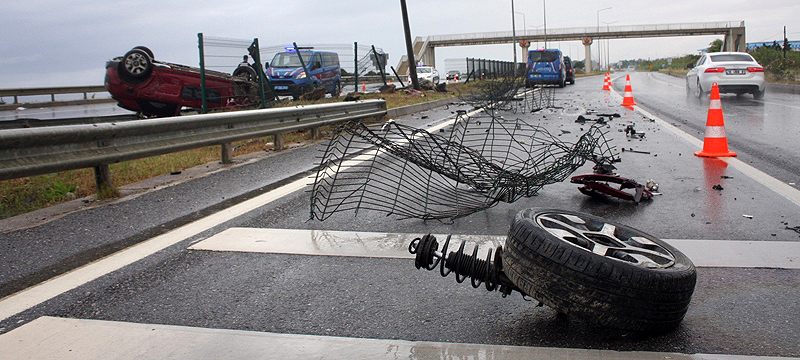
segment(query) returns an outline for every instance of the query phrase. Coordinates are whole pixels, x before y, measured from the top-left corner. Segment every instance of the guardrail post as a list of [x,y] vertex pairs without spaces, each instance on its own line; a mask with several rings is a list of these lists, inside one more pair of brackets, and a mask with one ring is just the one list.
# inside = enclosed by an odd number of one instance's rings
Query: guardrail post
[[13,99],[13,104],[18,104],[18,97],[19,96],[15,95],[13,97],[14,101]]
[[98,198],[106,198],[111,197],[116,195],[116,191],[113,186],[111,176],[110,169],[107,164],[102,164],[94,167],[94,171]]
[[50,94],[51,96],[51,102],[55,102],[55,94]]
[[278,151],[283,150],[284,144],[283,134],[279,133],[273,135],[273,150]]
[[316,140],[320,139],[321,135],[320,129],[319,127],[315,127],[311,129],[311,134],[312,140]]
[[229,143],[225,143],[221,144],[221,163],[224,164],[229,164],[233,163],[232,156],[233,151],[232,144],[228,142]]

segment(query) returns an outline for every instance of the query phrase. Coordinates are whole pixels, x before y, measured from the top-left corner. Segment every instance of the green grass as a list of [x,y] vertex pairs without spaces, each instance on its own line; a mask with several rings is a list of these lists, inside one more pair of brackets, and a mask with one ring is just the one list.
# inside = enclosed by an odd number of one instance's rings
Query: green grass
[[[93,169],[78,169],[43,175],[0,181],[0,219],[7,218],[77,198],[88,196],[96,193]],[[157,176],[179,171],[199,165],[220,160],[220,146],[210,146],[190,150],[122,162],[109,165],[114,186],[121,186],[134,183]],[[391,94],[365,94],[361,99],[386,99],[388,109],[392,108],[455,97],[474,88],[475,81],[468,84],[456,84],[448,85],[448,92],[442,93],[427,91],[420,95],[408,95],[401,91]],[[262,151],[272,151],[271,136],[241,141],[233,144],[235,156]],[[309,141],[311,131],[302,131],[284,135],[284,144]],[[279,107],[336,102],[340,99],[326,98],[318,101],[282,101],[275,105]],[[98,193],[98,198],[105,199],[119,196],[117,188],[105,188]],[[321,129],[322,136],[331,131],[335,126],[328,126]]]

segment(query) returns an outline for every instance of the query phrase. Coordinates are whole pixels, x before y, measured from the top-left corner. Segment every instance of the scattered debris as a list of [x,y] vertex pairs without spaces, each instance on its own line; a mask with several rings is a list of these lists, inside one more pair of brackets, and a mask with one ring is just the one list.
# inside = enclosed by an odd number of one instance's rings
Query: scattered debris
[[793,186],[795,186],[797,184],[793,182],[789,182],[788,185]]
[[[585,174],[572,177],[570,182],[584,185],[578,189],[583,194],[591,196],[595,196],[606,195],[638,203],[643,200],[651,200],[653,195],[649,189],[633,180],[614,175],[592,174]],[[619,184],[619,188],[611,187],[608,183]],[[634,194],[623,191],[627,189],[634,189]]]
[[696,217],[695,213],[691,213],[690,216],[692,217]]
[[386,84],[388,85],[383,85],[379,88],[379,92],[382,93],[388,93],[390,94],[395,92],[396,90],[396,86],[393,84]]
[[749,219],[753,219],[753,216],[751,215],[743,214],[742,216]]
[[182,173],[182,171],[174,171],[170,172],[170,175],[178,175]]
[[[786,226],[785,229],[787,230],[791,230],[797,232],[799,235],[800,233],[800,225],[792,227]],[[786,224],[788,224],[787,222]]]
[[733,179],[733,177],[732,176],[722,175],[719,177],[722,179]]
[[440,83],[435,86],[435,91],[438,92],[447,92],[446,83]]
[[427,119],[430,117],[428,115],[425,115],[421,116],[421,119]]
[[627,152],[645,154],[651,154],[651,152],[647,151],[634,150],[633,148],[627,148],[629,149],[623,148],[620,150],[623,152]]
[[319,100],[325,97],[327,90],[323,87],[317,87],[301,95],[300,99],[303,100],[312,101]]
[[717,185],[713,185],[712,188],[714,190],[721,191],[725,189],[719,184],[715,184]]
[[344,101],[356,101],[360,100],[360,97],[362,94],[358,92],[352,92],[350,93],[349,93],[345,96]]
[[654,192],[658,191],[659,187],[659,184],[654,181],[653,179],[650,179],[646,181],[645,188],[650,191],[653,192]]
[[645,137],[645,133],[641,132],[637,132],[633,124],[631,124],[626,126],[625,130],[626,136],[631,138],[634,139],[641,139]]

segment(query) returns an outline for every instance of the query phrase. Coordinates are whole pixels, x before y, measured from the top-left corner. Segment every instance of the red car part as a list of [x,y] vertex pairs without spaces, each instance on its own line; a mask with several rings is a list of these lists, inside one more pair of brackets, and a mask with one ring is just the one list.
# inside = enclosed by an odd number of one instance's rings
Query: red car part
[[[570,182],[584,185],[578,189],[585,195],[593,196],[602,194],[637,203],[643,200],[649,200],[653,198],[653,193],[646,189],[644,185],[640,184],[633,180],[614,175],[594,174],[586,174],[572,177]],[[609,184],[619,184],[618,188],[613,187]],[[627,189],[634,189],[633,193],[625,191]]]

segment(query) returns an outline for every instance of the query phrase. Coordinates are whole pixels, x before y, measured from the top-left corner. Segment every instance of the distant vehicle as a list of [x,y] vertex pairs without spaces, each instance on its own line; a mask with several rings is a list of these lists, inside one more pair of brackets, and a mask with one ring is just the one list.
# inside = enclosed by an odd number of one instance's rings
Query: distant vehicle
[[[314,50],[308,47],[298,48],[300,54],[291,47],[275,55],[270,63],[266,64],[266,72],[273,89],[277,95],[289,95],[296,100],[303,94],[317,87],[324,87],[326,92],[337,98],[341,91],[341,71],[338,54],[334,52]],[[307,74],[300,60],[301,55],[309,74]]]
[[539,49],[528,51],[526,82],[526,87],[530,87],[536,84],[554,84],[563,88],[566,83],[566,69],[562,52],[557,49]]
[[634,66],[632,65],[630,65],[627,67],[627,71],[630,72],[634,72],[636,70]]
[[[440,77],[438,71],[434,67],[430,66],[416,66],[417,77],[419,81],[424,80],[428,80],[437,85],[440,81]],[[409,84],[411,81],[409,75],[408,80]]]
[[[200,69],[192,67],[155,60],[152,51],[146,47],[137,46],[121,57],[116,57],[106,63],[105,87],[122,108],[148,116],[163,117],[180,115],[181,107],[202,108]],[[206,100],[208,109],[254,105],[258,100],[258,87],[256,71],[249,66],[237,68],[233,74],[206,70]]]
[[570,57],[566,56],[564,58],[564,63],[566,70],[566,79],[565,81],[572,85],[576,84],[575,83],[575,71]]
[[449,70],[446,76],[446,80],[453,80],[457,77],[461,78],[461,74],[460,71],[456,70]]
[[713,83],[717,83],[721,93],[734,93],[738,95],[749,93],[756,99],[764,98],[765,91],[765,84],[764,68],[749,54],[741,52],[718,52],[704,54],[694,65],[688,64],[689,71],[686,76],[686,93],[701,98],[711,89]]

